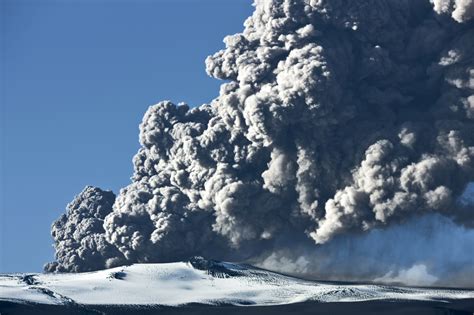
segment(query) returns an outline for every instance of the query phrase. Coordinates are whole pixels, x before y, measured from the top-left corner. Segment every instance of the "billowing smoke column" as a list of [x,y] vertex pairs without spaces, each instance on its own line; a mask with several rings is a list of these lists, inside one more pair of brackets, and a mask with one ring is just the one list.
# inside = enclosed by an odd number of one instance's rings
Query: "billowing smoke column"
[[458,200],[468,183],[474,180],[474,27],[474,1],[468,0],[350,0],[255,0],[255,13],[246,21],[243,33],[225,37],[226,49],[206,59],[207,73],[224,81],[219,96],[209,104],[194,108],[166,101],[150,107],[140,127],[141,148],[134,158],[134,174],[130,185],[121,190],[115,201],[112,193],[89,187],[82,192],[53,226],[57,261],[46,266],[47,271],[85,271],[134,262],[157,262],[183,259],[195,254],[209,255],[215,258],[248,259],[272,251],[286,243],[311,240],[314,251],[342,235],[358,235],[366,231],[400,224],[428,213],[437,213],[466,228],[474,227],[474,208]]
[[92,270],[103,268],[105,264],[113,264],[120,252],[111,244],[105,239],[105,231],[103,227],[104,218],[112,211],[112,206],[115,200],[115,195],[111,192],[88,186],[67,207],[67,213],[63,215],[53,223],[51,233],[56,243],[56,256],[57,262],[49,263],[47,268],[51,270],[77,272],[89,269]]

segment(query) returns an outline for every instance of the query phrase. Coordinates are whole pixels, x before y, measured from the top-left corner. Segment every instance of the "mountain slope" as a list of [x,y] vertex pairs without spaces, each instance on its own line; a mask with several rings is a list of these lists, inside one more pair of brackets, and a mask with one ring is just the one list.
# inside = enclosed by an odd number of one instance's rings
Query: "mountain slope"
[[396,300],[415,301],[449,301],[467,299],[474,299],[474,290],[463,290],[414,288],[365,284],[355,284],[347,285],[316,282],[303,280],[286,276],[249,266],[194,258],[188,262],[183,262],[160,264],[138,264],[93,272],[74,274],[24,274],[0,275],[0,301],[47,304],[52,305],[149,305],[178,306],[196,304],[219,305],[251,305],[255,306],[278,305],[306,302],[351,302]]

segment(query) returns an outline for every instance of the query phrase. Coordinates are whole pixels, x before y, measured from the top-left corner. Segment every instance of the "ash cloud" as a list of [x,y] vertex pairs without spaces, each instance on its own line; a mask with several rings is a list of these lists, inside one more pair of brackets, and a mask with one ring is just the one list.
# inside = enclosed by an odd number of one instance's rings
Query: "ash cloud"
[[104,219],[112,210],[112,206],[115,200],[115,195],[110,191],[105,191],[88,185],[72,202],[67,205],[66,213],[53,223],[51,234],[55,242],[56,254],[56,261],[48,264],[44,267],[47,271],[62,272],[76,272],[99,269],[114,263],[115,260],[120,260],[121,253],[111,244],[106,240],[103,225]]
[[[131,184],[121,190],[109,211],[100,217],[93,216],[96,199],[83,192],[78,198],[85,201],[81,210],[70,210],[53,225],[57,260],[45,267],[52,271],[82,271],[135,262],[158,262],[182,259],[197,254],[220,259],[251,259],[262,254],[276,252],[293,242],[310,243],[315,252],[339,239],[397,225],[427,214],[438,214],[467,229],[474,226],[474,206],[458,201],[466,186],[474,180],[474,42],[473,1],[385,0],[328,0],[324,1],[256,0],[254,14],[246,20],[244,32],[224,38],[226,48],[207,58],[206,68],[209,75],[224,80],[218,97],[208,104],[193,108],[165,101],[149,108],[140,127],[140,150],[133,159],[134,171]],[[75,212],[95,217],[94,225],[80,225]]]
[[439,279],[432,275],[427,272],[427,267],[421,264],[417,264],[408,269],[402,269],[399,273],[395,275],[392,271],[379,278],[375,278],[374,281],[378,282],[389,283],[398,283],[414,285],[419,286],[429,286],[434,284]]
[[371,281],[391,283],[401,283],[409,285],[473,287],[474,259],[472,252],[474,241],[474,230],[458,225],[450,219],[440,214],[428,214],[420,216],[415,216],[403,223],[373,229],[365,233],[339,235],[332,240],[315,248],[313,244],[302,240],[288,244],[280,244],[278,249],[265,252],[250,262],[266,269],[275,270],[288,274],[307,278],[323,280],[352,281],[364,282]]
[[452,18],[459,22],[464,22],[474,17],[474,1],[470,0],[430,0],[434,5],[434,10],[438,13],[442,14],[443,13],[447,13],[451,14]]

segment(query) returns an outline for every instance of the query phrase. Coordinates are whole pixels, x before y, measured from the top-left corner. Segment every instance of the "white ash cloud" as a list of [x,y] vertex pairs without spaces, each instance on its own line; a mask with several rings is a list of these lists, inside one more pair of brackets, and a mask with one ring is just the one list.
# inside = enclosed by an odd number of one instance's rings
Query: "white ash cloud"
[[434,6],[434,10],[439,14],[443,13],[447,13],[451,14],[452,18],[459,22],[464,22],[474,17],[474,0],[431,0]]
[[292,275],[319,280],[356,281],[366,282],[371,281],[392,283],[396,282],[408,285],[421,285],[452,286],[472,288],[474,284],[474,257],[471,252],[474,245],[474,230],[458,225],[450,219],[439,214],[429,214],[419,217],[415,216],[402,223],[383,228],[376,228],[361,234],[351,234],[339,235],[329,242],[315,247],[312,243],[296,239],[280,245],[278,249],[269,250],[254,258],[251,262],[263,268],[282,272]]
[[392,283],[396,284],[399,283],[408,285],[423,286],[429,286],[435,284],[438,279],[437,277],[430,274],[429,273],[426,266],[422,264],[416,264],[409,268],[401,270],[396,274],[392,271],[386,274],[382,277],[374,279],[375,282]]
[[[141,148],[134,158],[134,173],[131,184],[120,191],[110,213],[103,218],[103,230],[93,229],[95,234],[120,253],[112,261],[107,256],[71,262],[62,258],[83,247],[66,247],[56,240],[57,262],[46,269],[74,271],[98,269],[113,264],[136,262],[156,262],[182,259],[195,254],[227,259],[246,259],[293,239],[311,240],[315,249],[341,235],[364,233],[375,228],[390,226],[427,213],[438,213],[468,227],[474,226],[474,213],[472,206],[459,203],[458,199],[468,183],[474,180],[474,30],[470,14],[470,2],[456,1],[456,6],[445,6],[425,0],[328,0],[324,1],[256,0],[254,14],[246,20],[244,32],[224,38],[227,48],[207,58],[205,67],[211,76],[224,80],[218,97],[209,104],[194,108],[166,101],[150,107],[140,127]],[[66,225],[76,226],[76,217],[62,218]],[[454,18],[445,18],[437,13],[451,10]]]

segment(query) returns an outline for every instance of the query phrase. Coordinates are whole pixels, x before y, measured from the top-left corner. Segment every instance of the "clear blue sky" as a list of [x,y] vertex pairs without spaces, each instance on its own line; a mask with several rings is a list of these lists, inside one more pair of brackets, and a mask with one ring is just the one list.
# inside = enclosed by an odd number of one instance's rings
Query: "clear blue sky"
[[251,0],[117,0],[1,0],[1,97],[0,130],[1,134],[0,245],[0,272],[40,271],[44,263],[53,259],[52,240],[49,233],[51,224],[64,210],[66,205],[86,184],[116,191],[129,183],[132,172],[132,157],[138,149],[138,126],[147,107],[161,100],[184,101],[193,106],[208,102],[217,95],[220,82],[205,75],[205,58],[223,47],[223,36],[241,31],[243,22],[252,12]]

